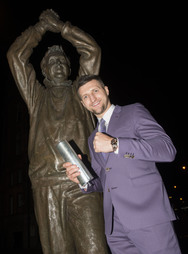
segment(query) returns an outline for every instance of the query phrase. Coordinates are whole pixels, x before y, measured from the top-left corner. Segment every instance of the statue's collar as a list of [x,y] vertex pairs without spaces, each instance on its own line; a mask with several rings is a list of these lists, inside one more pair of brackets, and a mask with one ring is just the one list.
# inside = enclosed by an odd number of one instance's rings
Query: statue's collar
[[49,81],[49,80],[45,78],[44,80],[44,84],[46,88],[52,88],[56,87],[71,86],[72,85],[72,81],[70,80],[69,80],[62,82],[62,84],[58,86],[59,85],[55,85],[53,81]]

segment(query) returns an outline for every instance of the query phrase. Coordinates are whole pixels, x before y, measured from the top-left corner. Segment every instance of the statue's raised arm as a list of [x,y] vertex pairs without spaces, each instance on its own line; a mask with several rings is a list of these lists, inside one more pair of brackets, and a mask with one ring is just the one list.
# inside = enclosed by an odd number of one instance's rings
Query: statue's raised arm
[[[45,88],[39,84],[36,78],[36,74],[32,64],[30,63],[29,59],[34,49],[39,43],[42,39],[43,35],[48,31],[55,33],[61,33],[62,37],[67,40],[75,47],[80,55],[80,61],[79,59],[80,66],[79,70],[78,75],[93,74],[98,74],[99,72],[101,60],[101,49],[93,38],[88,34],[83,31],[77,27],[70,24],[70,22],[64,22],[60,20],[58,14],[52,10],[47,9],[40,14],[39,21],[33,26],[31,26],[22,33],[15,41],[11,46],[8,51],[7,56],[10,68],[13,76],[20,92],[30,111],[32,111],[36,101],[39,97],[38,94]],[[69,70],[64,77],[64,80],[67,80],[70,74],[70,62],[69,65]],[[44,76],[48,75],[45,70],[42,70]],[[51,78],[47,77],[48,81]]]
[[[7,57],[12,74],[20,92],[29,109],[32,110],[36,99],[41,90],[45,88],[39,84],[36,78],[36,74],[32,64],[30,63],[29,59],[34,49],[38,44],[41,40],[43,35],[48,31],[55,32],[60,32],[59,17],[54,11],[50,10],[45,10],[47,11],[43,11],[39,18],[39,21],[35,25],[28,28],[16,39],[10,47],[7,53]],[[61,22],[61,28],[63,23]]]
[[99,46],[93,38],[93,37],[88,34],[77,27],[73,26],[68,22],[66,22],[61,31],[62,37],[67,40],[75,47],[76,47],[77,51],[80,55],[80,63],[79,76],[84,75],[95,74],[99,74],[99,72],[101,61],[101,50]]

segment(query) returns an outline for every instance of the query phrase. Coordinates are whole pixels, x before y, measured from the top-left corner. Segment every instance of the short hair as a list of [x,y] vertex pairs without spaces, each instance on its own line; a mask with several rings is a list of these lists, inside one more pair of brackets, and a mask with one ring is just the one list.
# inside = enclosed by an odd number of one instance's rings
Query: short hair
[[48,49],[43,58],[40,65],[42,70],[44,70],[47,63],[46,61],[49,56],[49,55],[53,55],[54,54],[59,53],[59,54],[64,56],[66,60],[69,67],[70,67],[70,61],[66,55],[62,47],[63,46],[58,45],[54,45],[50,47],[48,47]]
[[104,83],[99,75],[95,75],[94,74],[90,75],[84,75],[79,77],[77,84],[77,94],[79,89],[79,88],[92,80],[96,80],[100,83],[103,88],[104,88],[105,84]]

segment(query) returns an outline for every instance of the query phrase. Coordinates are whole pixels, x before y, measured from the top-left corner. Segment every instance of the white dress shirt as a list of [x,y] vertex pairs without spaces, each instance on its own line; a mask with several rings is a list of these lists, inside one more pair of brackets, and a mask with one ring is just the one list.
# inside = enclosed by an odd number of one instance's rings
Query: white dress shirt
[[[112,104],[106,113],[103,115],[103,119],[105,120],[106,130],[108,130],[109,121],[110,121],[112,114],[115,108],[115,105]],[[101,118],[97,118],[100,123]]]

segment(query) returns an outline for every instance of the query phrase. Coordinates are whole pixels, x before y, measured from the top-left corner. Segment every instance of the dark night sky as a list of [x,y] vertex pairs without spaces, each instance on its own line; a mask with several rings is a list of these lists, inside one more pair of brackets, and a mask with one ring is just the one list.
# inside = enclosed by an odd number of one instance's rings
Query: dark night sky
[[[102,51],[102,62],[100,75],[109,87],[111,95],[111,99],[113,103],[122,105],[140,101],[145,105],[156,119],[161,124],[172,139],[178,151],[177,157],[175,163],[180,166],[187,163],[187,154],[188,150],[187,145],[187,105],[188,63],[188,44],[187,37],[188,17],[185,6],[181,5],[164,5],[164,3],[142,4],[137,5],[125,4],[124,1],[114,1],[111,3],[101,5],[103,1],[86,1],[87,5],[82,1],[67,1],[66,5],[63,1],[52,1],[52,4],[32,4],[26,0],[22,5],[15,1],[0,1],[0,26],[1,36],[0,40],[1,52],[1,62],[3,73],[3,81],[1,85],[1,90],[10,80],[14,86],[13,80],[11,77],[6,59],[6,52],[8,48],[18,35],[30,25],[34,25],[37,21],[40,14],[45,9],[50,8],[54,9],[60,16],[63,21],[69,20],[72,24],[79,27],[93,36],[101,47]],[[55,44],[63,43],[60,35],[55,35],[49,33],[40,44],[38,49],[34,50],[33,57],[33,64],[37,66],[38,59],[42,53],[46,51],[47,46],[51,46],[54,41],[60,41]],[[4,88],[4,93],[3,97],[6,104],[6,96],[8,89]]]

